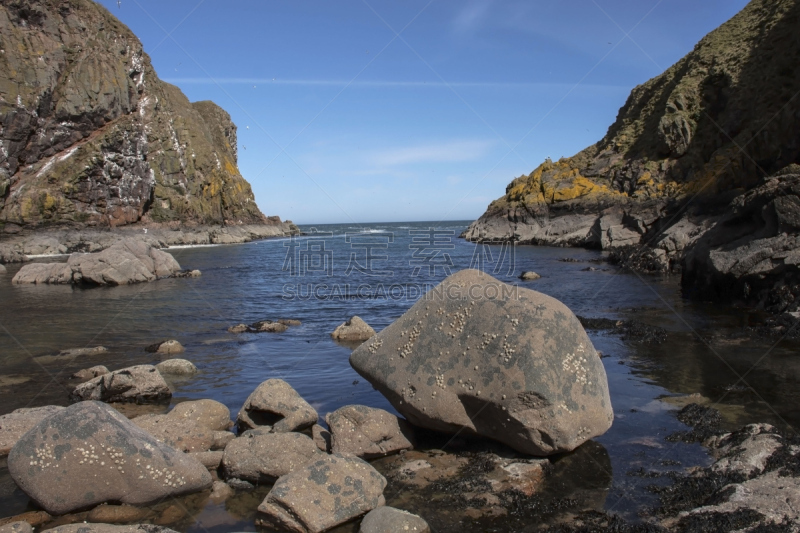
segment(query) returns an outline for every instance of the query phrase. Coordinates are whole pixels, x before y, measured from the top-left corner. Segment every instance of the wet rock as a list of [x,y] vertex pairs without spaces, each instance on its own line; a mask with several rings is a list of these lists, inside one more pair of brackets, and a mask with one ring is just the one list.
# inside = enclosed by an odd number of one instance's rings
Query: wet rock
[[162,526],[149,524],[119,525],[113,525],[97,523],[78,523],[72,524],[64,525],[42,531],[41,533],[177,533],[176,531]]
[[227,483],[220,481],[215,481],[212,486],[212,490],[211,494],[209,498],[211,502],[218,505],[224,502],[235,494],[235,491]]
[[289,326],[283,323],[268,320],[256,322],[247,327],[247,331],[253,333],[261,333],[265,332],[272,333],[282,333],[288,330]]
[[38,424],[44,419],[55,413],[62,411],[65,407],[57,406],[45,406],[34,408],[24,408],[18,409],[8,414],[0,416],[0,457],[8,455],[12,448],[23,435]]
[[205,466],[208,470],[217,470],[221,464],[224,453],[222,450],[215,451],[197,452],[190,454]]
[[19,521],[26,522],[35,528],[51,521],[53,517],[44,511],[30,511],[15,516],[4,518],[0,518],[0,526],[4,526]]
[[170,355],[184,353],[185,349],[178,340],[168,340],[162,342],[153,344],[146,347],[144,351],[151,353],[156,353]]
[[357,341],[364,341],[372,337],[376,334],[374,329],[370,326],[358,316],[355,316],[350,319],[336,328],[330,335],[336,340],[348,342]]
[[18,521],[9,524],[0,526],[0,533],[33,533],[33,529],[29,523],[24,521]]
[[191,402],[184,402],[180,404],[167,414],[153,414],[140,416],[133,419],[132,422],[155,437],[159,441],[185,452],[202,452],[210,450],[223,450],[229,442],[235,438],[234,434],[225,430],[230,426],[229,411],[224,405],[212,400],[200,400]]
[[280,319],[278,322],[287,326],[294,327],[302,325],[302,323],[300,320],[292,319]]
[[79,385],[74,389],[70,396],[73,401],[95,400],[109,402],[157,403],[167,401],[171,398],[172,394],[167,384],[156,368],[151,365],[139,365],[119,370],[94,378],[89,381]]
[[63,357],[72,357],[93,356],[100,355],[108,353],[108,349],[102,346],[95,347],[89,347],[63,350],[59,352],[58,356]]
[[94,523],[106,523],[115,524],[137,522],[145,519],[150,515],[150,511],[129,505],[113,505],[103,504],[92,509],[86,516],[86,521]]
[[328,414],[326,419],[331,435],[331,452],[346,455],[354,455],[363,459],[374,459],[387,456],[414,447],[409,439],[412,431],[406,421],[399,418],[386,411],[361,405],[348,405]]
[[538,273],[530,271],[527,271],[522,273],[519,277],[521,280],[526,281],[531,281],[540,279],[541,277]]
[[5,266],[1,264],[0,265],[0,275],[5,275],[7,272],[7,270]]
[[273,432],[286,432],[303,430],[310,427],[318,421],[319,416],[312,406],[306,402],[286,381],[279,379],[269,379],[258,386],[245,402],[237,417],[237,424],[240,431],[244,431],[262,426],[269,426]]
[[202,276],[202,272],[199,270],[183,270],[183,271],[176,273],[174,277],[183,278],[198,278]]
[[583,327],[590,330],[611,330],[621,336],[623,340],[639,342],[643,344],[655,345],[663,343],[667,340],[667,333],[665,329],[658,326],[654,326],[634,320],[619,320],[604,318],[596,318],[577,316],[578,319]]
[[271,433],[263,428],[248,431],[228,444],[225,449],[222,464],[226,478],[237,478],[259,485],[271,483],[283,476],[301,468],[310,462],[323,455],[311,438],[303,434],[293,432],[283,433]]
[[161,278],[173,276],[181,270],[179,265],[172,255],[153,247],[148,243],[135,239],[125,239],[100,252],[87,254],[73,254],[66,264],[59,263],[31,264],[23,266],[11,281],[16,284],[62,284],[69,283],[93,285],[123,285],[151,281]]
[[386,506],[382,506],[374,509],[365,515],[360,525],[359,533],[403,533],[407,532],[422,533],[429,533],[430,529],[426,521],[418,516],[402,510]]
[[198,371],[197,367],[189,361],[184,359],[168,359],[156,365],[157,370],[163,375],[195,375]]
[[248,326],[245,324],[240,324],[233,326],[229,327],[227,331],[230,333],[243,333],[248,331]]
[[387,486],[385,478],[366,462],[355,457],[334,454],[323,458],[280,478],[258,508],[256,524],[267,529],[303,533],[319,533],[356,518],[377,507],[384,505],[383,489]]
[[773,426],[766,424],[750,424],[734,433],[715,438],[709,444],[718,460],[711,467],[713,472],[738,475],[749,478],[762,473],[767,469],[769,461],[785,444],[784,440]]
[[702,442],[721,433],[719,427],[722,421],[720,413],[717,409],[701,405],[697,403],[690,403],[682,408],[677,414],[678,420],[691,427],[691,431],[685,431],[677,432],[666,437],[666,441],[675,442],[679,441],[688,443],[697,442]]
[[105,375],[110,373],[109,369],[102,365],[98,365],[89,368],[83,369],[79,371],[72,375],[72,378],[81,380],[82,381],[87,381],[97,377]]
[[320,450],[326,453],[331,453],[331,432],[318,424],[314,424],[312,427],[312,439]]
[[92,507],[103,502],[115,502],[133,505],[143,505],[168,497],[191,493],[211,487],[212,479],[205,467],[193,458],[159,442],[109,406],[100,402],[86,401],[71,406],[44,419],[18,441],[8,457],[8,468],[14,482],[42,508],[52,514],[61,514]]
[[385,330],[355,350],[349,359],[353,368],[377,388],[412,425],[443,432],[479,435],[498,440],[524,453],[541,456],[572,450],[593,437],[603,434],[611,425],[613,417],[605,371],[586,333],[570,310],[557,300],[528,289],[508,285],[476,270],[465,270],[449,277]]
[[253,491],[256,487],[255,485],[249,482],[237,478],[234,478],[226,480],[226,484],[233,489],[237,491]]

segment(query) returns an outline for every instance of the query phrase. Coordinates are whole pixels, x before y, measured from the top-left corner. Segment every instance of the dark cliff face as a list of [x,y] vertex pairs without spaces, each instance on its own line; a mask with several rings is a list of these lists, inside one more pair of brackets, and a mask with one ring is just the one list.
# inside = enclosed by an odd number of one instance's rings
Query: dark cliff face
[[603,140],[570,158],[545,162],[529,175],[516,178],[508,187],[505,195],[494,202],[468,235],[480,233],[484,238],[513,239],[516,225],[535,225],[539,220],[565,214],[597,214],[611,205],[633,210],[678,202],[691,198],[711,209],[728,204],[732,197],[758,185],[762,179],[792,163],[800,162],[800,76],[796,73],[800,59],[800,7],[799,0],[753,0],[740,13],[700,41],[693,51],[659,76],[634,89]]
[[103,7],[89,0],[0,0],[0,222],[34,227],[68,223],[117,226],[141,222],[156,222],[253,224],[267,222],[255,203],[250,186],[237,169],[236,128],[227,113],[211,102],[190,103],[180,90],[158,79],[137,37]]

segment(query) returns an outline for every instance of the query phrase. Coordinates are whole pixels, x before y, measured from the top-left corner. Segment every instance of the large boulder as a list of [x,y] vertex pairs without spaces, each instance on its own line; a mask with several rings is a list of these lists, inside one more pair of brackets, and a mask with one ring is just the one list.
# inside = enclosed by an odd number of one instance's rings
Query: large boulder
[[358,316],[353,316],[352,318],[337,327],[330,335],[336,340],[347,342],[364,341],[376,335],[376,331]]
[[206,468],[196,459],[161,443],[109,406],[99,402],[87,401],[70,406],[44,419],[21,438],[13,448],[8,458],[8,469],[15,483],[40,506],[51,514],[63,514],[92,507],[103,502],[116,502],[134,505],[144,505],[166,498],[203,490],[211,486],[212,479]]
[[402,510],[387,506],[383,506],[370,511],[363,519],[360,525],[359,533],[430,533],[430,528],[426,521],[418,516]]
[[273,432],[286,432],[303,430],[310,427],[318,421],[319,416],[315,409],[307,402],[284,380],[272,378],[261,383],[247,399],[237,416],[237,424],[241,432],[263,426],[269,426]]
[[70,398],[74,401],[93,400],[112,402],[157,403],[169,400],[172,395],[168,385],[155,367],[151,365],[137,365],[99,376],[77,386],[72,392]]
[[0,416],[0,457],[8,455],[12,448],[22,436],[44,419],[51,415],[64,409],[62,406],[45,406],[34,408],[24,408],[18,409],[8,414]]
[[300,533],[319,533],[356,518],[373,509],[386,504],[382,493],[388,482],[374,468],[364,461],[353,456],[329,455],[280,478],[259,506],[256,524],[267,529]]
[[179,404],[173,410],[166,414],[149,414],[140,416],[133,419],[133,423],[153,436],[158,440],[181,451],[189,453],[204,452],[210,450],[222,450],[235,437],[233,433],[226,431],[231,425],[228,408],[222,404],[213,400],[198,400]]
[[326,419],[331,435],[331,452],[345,455],[350,454],[368,460],[387,456],[414,447],[409,439],[412,430],[406,422],[384,410],[360,405],[348,405],[328,414]]
[[73,254],[66,263],[31,264],[23,266],[11,281],[16,284],[27,284],[40,283],[59,284],[70,283],[94,285],[122,285],[155,280],[161,278],[173,276],[181,272],[180,266],[172,255],[155,248],[148,243],[137,239],[126,239],[98,253],[82,254]]
[[228,444],[225,449],[222,462],[226,478],[235,478],[258,484],[272,483],[282,476],[291,473],[323,455],[312,439],[303,434],[294,432],[282,433],[271,433],[263,428],[248,431]]
[[592,438],[602,434],[612,425],[613,414],[604,368],[588,336],[573,313],[559,301],[535,291],[508,285],[476,270],[465,270],[451,276],[420,300],[398,320],[350,354],[351,365],[387,398],[398,411],[414,425],[449,433],[477,434],[498,440],[523,453],[540,456],[570,451]]

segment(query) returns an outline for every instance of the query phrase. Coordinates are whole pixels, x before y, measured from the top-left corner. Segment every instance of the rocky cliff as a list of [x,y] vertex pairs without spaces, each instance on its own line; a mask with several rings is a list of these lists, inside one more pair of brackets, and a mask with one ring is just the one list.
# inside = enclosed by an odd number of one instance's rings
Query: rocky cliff
[[463,234],[471,241],[515,241],[521,243],[599,247],[604,249],[648,243],[665,263],[679,264],[683,250],[716,222],[714,217],[725,213],[731,200],[786,166],[800,161],[800,78],[796,72],[800,57],[800,3],[796,0],[753,0],[740,13],[701,40],[692,52],[661,75],[634,89],[604,138],[573,157],[544,162],[530,174],[511,181],[505,195],[492,203],[485,214]]
[[138,38],[103,7],[90,0],[0,0],[0,225],[31,227],[67,225],[110,227],[140,223],[225,224],[270,224],[256,205],[251,188],[237,169],[236,128],[227,113],[212,102],[190,103],[179,89],[159,80]]

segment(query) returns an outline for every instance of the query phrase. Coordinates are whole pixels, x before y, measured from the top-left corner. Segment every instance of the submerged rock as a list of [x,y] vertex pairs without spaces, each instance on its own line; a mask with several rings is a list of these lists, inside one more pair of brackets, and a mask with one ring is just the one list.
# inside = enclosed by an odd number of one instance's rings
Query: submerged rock
[[414,447],[409,439],[412,431],[406,421],[399,418],[386,411],[361,405],[348,405],[328,414],[325,419],[330,428],[331,440],[331,452],[346,455],[350,454],[368,460],[386,456]]
[[64,409],[64,407],[58,406],[46,406],[34,408],[21,408],[4,415],[0,416],[0,457],[8,455],[14,445],[21,437],[45,418]]
[[99,376],[101,376],[110,373],[109,369],[102,365],[99,365],[84,369],[83,369],[73,374],[72,378],[81,380],[82,381],[87,381]]
[[350,358],[352,367],[371,383],[414,425],[449,433],[464,432],[496,439],[526,454],[545,455],[570,451],[592,438],[602,434],[611,426],[613,416],[605,370],[586,333],[570,310],[557,300],[532,290],[508,285],[476,270],[465,270],[451,276],[420,300],[397,321],[354,351]]
[[222,463],[226,478],[235,478],[258,484],[273,483],[279,478],[300,468],[323,455],[312,439],[305,435],[293,432],[283,433],[272,433],[263,428],[248,431],[228,444],[225,448]]
[[359,317],[355,316],[350,319],[336,328],[330,335],[336,340],[348,342],[357,341],[364,341],[372,337],[376,334],[375,330]]
[[520,276],[520,279],[524,281],[531,281],[540,279],[541,277],[538,273],[530,271],[525,271],[527,272],[523,272]]
[[144,505],[169,497],[199,491],[211,486],[212,479],[205,467],[196,460],[187,455],[161,443],[109,406],[100,402],[88,401],[70,406],[44,419],[21,438],[13,448],[8,459],[8,469],[15,483],[39,505],[51,514],[62,514],[91,507],[104,502],[116,502],[134,505]]
[[42,531],[41,533],[179,533],[174,530],[162,526],[150,524],[114,525],[99,523],[85,523],[81,523],[64,525]]
[[318,421],[319,417],[315,409],[307,402],[286,382],[280,379],[269,379],[258,386],[245,402],[237,417],[237,424],[240,431],[265,426],[270,427],[272,432],[286,432],[303,430],[310,427]]
[[270,530],[287,531],[302,533],[320,533],[356,518],[377,507],[384,505],[383,491],[387,481],[369,464],[355,457],[334,454],[311,463],[302,468],[280,478],[258,508],[257,525]]
[[430,533],[430,528],[425,520],[418,516],[406,511],[387,506],[384,506],[374,509],[365,515],[360,525],[359,533]]
[[289,327],[288,325],[282,323],[269,320],[265,320],[254,323],[247,327],[247,331],[253,333],[260,333],[264,332],[275,333],[281,333],[287,331]]
[[58,353],[58,356],[63,357],[73,357],[94,356],[103,354],[108,353],[108,349],[102,346],[98,346],[94,347],[88,347],[63,350]]
[[173,256],[139,240],[133,239],[126,239],[100,252],[91,254],[73,254],[66,264],[56,263],[36,263],[23,266],[11,281],[16,284],[62,284],[71,283],[93,285],[123,285],[154,280],[175,275],[182,269]]
[[112,372],[92,379],[76,387],[69,397],[74,401],[94,400],[108,402],[157,403],[167,401],[172,397],[172,393],[161,375],[153,365],[137,365]]
[[197,367],[189,361],[184,359],[169,359],[156,365],[157,370],[163,375],[195,375],[198,371]]

